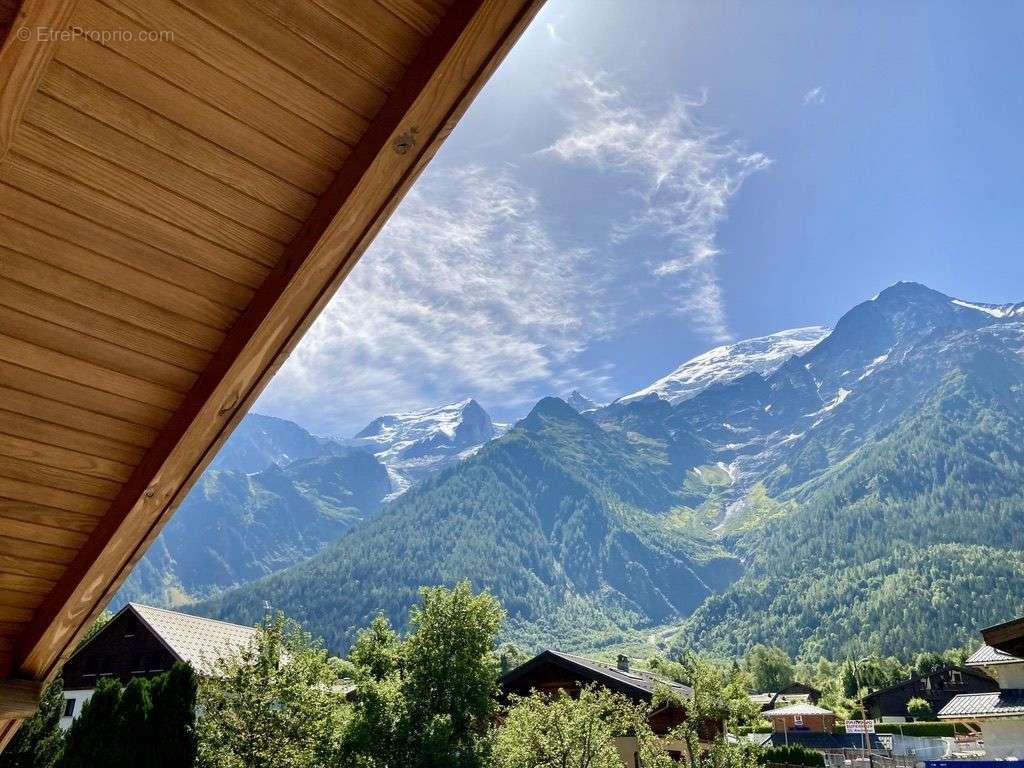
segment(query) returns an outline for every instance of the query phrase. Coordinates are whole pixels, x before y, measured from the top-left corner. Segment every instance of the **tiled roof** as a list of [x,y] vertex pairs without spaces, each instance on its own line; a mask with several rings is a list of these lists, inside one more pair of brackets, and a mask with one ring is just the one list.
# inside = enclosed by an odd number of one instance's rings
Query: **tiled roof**
[[131,602],[127,607],[135,612],[181,661],[188,663],[200,674],[211,674],[217,661],[242,649],[249,643],[256,631],[253,627],[243,626],[164,609],[156,608]]
[[761,715],[765,717],[802,715],[800,716],[819,715],[834,715],[832,711],[807,703],[799,703],[763,712]]
[[576,665],[584,667],[602,677],[616,681],[621,685],[631,686],[647,694],[652,694],[658,685],[662,685],[675,692],[684,698],[689,698],[694,693],[691,687],[643,670],[633,670],[627,671],[619,670],[616,665],[601,662],[575,655],[550,650],[546,652]]
[[965,666],[986,666],[1024,662],[1024,659],[1022,659],[987,645],[980,648],[969,657],[965,662]]
[[964,717],[985,717],[1024,716],[1024,690],[1016,689],[1005,689],[998,692],[973,694],[962,694],[955,697],[938,713],[938,718],[949,719],[958,719]]

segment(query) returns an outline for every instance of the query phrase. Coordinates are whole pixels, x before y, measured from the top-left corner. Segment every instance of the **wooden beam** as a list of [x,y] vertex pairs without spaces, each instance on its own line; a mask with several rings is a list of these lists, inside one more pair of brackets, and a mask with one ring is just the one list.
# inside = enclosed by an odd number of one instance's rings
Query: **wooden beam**
[[[287,247],[280,262],[227,335],[224,342],[126,484],[17,642],[13,668],[22,676],[44,681],[52,676],[140,558],[215,453],[331,297],[415,179],[446,138],[471,101],[541,5],[544,0],[460,0],[452,6],[337,175],[298,234]],[[0,724],[0,748],[17,727]]]
[[59,33],[65,30],[77,0],[24,0],[0,49],[0,162],[2,162],[13,140],[29,101],[34,94],[52,58],[59,40]]
[[33,716],[38,709],[43,687],[40,681],[12,679],[0,681],[0,719],[22,719]]

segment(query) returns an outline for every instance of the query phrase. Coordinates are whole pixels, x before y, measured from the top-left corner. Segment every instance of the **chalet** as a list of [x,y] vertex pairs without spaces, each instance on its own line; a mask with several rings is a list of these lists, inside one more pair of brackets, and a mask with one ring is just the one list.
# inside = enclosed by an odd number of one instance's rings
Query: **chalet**
[[[683,702],[693,697],[693,690],[688,686],[646,671],[632,668],[628,657],[620,655],[615,665],[555,651],[546,650],[527,662],[505,674],[500,680],[502,695],[507,700],[511,695],[526,696],[533,692],[554,694],[563,691],[575,697],[587,685],[599,685],[627,697],[636,703],[651,704],[656,690],[663,687]],[[655,708],[648,721],[655,734],[665,736],[688,719],[685,704],[667,702]],[[724,719],[710,718],[697,724],[699,739],[704,742],[711,741],[724,734]],[[618,747],[624,763],[633,767],[635,760],[635,750],[629,738],[619,739]],[[677,759],[682,759],[683,745],[669,742],[670,753]]]
[[208,619],[187,614],[133,603],[128,603],[106,625],[75,652],[65,665],[62,672],[65,702],[61,726],[67,729],[91,697],[100,678],[115,677],[126,683],[133,677],[154,675],[166,671],[176,662],[188,663],[200,675],[212,675],[218,661],[246,646],[255,635],[255,628]]
[[871,718],[885,722],[904,722],[911,718],[907,710],[910,699],[919,698],[929,703],[933,713],[939,713],[956,695],[990,693],[998,691],[998,684],[980,669],[967,666],[946,666],[923,675],[913,673],[909,679],[892,686],[875,691],[864,697],[864,706]]
[[[866,744],[864,735],[835,733],[837,717],[834,712],[807,702],[789,705],[763,712],[763,716],[772,722],[773,730],[771,734],[765,734],[755,742],[765,746],[799,745],[815,750],[828,752],[861,748]],[[872,734],[867,737],[867,746],[872,750],[882,750],[881,742],[876,735]]]
[[943,720],[968,720],[981,724],[986,757],[996,759],[1024,759],[1024,617],[1012,621],[983,630],[982,634],[986,643],[965,662],[965,666],[981,670],[995,679],[999,689],[993,692],[961,694],[952,699],[937,715]]

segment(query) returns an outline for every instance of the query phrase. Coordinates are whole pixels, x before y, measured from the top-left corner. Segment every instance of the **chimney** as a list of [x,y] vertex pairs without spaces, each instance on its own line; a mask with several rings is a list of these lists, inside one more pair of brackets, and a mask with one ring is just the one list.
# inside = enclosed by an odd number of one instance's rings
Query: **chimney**
[[629,657],[623,654],[619,654],[617,660],[617,668],[621,671],[625,672],[629,672],[630,666]]

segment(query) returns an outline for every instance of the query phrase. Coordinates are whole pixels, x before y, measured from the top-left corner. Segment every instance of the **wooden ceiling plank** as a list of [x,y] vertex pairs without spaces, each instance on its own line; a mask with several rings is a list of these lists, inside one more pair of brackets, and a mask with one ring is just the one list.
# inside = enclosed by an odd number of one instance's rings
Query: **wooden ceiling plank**
[[[387,92],[367,80],[344,65],[323,56],[322,52],[300,36],[244,3],[224,2],[220,0],[185,0],[184,4],[191,10],[261,54],[265,59],[285,69],[323,93],[344,104],[364,118],[372,120],[387,99]],[[249,76],[258,79],[260,71],[267,68],[265,64]]]
[[397,17],[424,35],[430,35],[439,23],[444,11],[443,7],[435,6],[425,6],[413,0],[379,0],[382,6],[386,8]]
[[89,152],[150,181],[159,184],[164,179],[174,179],[173,186],[163,186],[209,208],[222,216],[280,242],[285,242],[294,237],[301,225],[301,221],[253,198],[175,158],[153,149],[147,145],[44,94],[38,94],[28,109],[24,120]]
[[[55,446],[0,432],[0,455],[73,471],[95,477],[122,483],[129,479],[133,466],[106,458],[85,454],[59,446]],[[4,396],[0,390],[0,400]]]
[[182,400],[182,393],[156,384],[112,371],[103,367],[89,363],[79,358],[25,342],[0,332],[0,359],[47,375],[65,379],[70,382],[83,381],[91,388],[161,408],[172,410],[177,408]]
[[[29,607],[14,607],[6,605],[0,602],[0,621],[11,622],[30,622],[35,614],[35,606]],[[43,602],[43,597],[36,601],[36,604]]]
[[7,217],[66,242],[61,236],[73,233],[76,244],[93,254],[93,258],[101,257],[122,269],[126,268],[143,273],[159,281],[159,285],[173,293],[186,284],[189,292],[205,298],[209,304],[197,304],[195,317],[214,327],[229,327],[252,298],[253,289],[153,247],[137,239],[129,238],[64,209],[34,197],[10,185],[0,184],[0,208]]
[[[17,664],[22,673],[43,679],[54,671],[148,545],[227,435],[321,310],[418,173],[447,136],[474,95],[540,5],[540,0],[515,4],[501,0],[463,2],[448,14],[317,206],[302,232],[289,246],[281,271],[272,273],[175,416],[174,421],[164,429],[72,565],[37,612],[26,635],[19,642]],[[396,141],[405,134],[415,139],[408,151],[396,148]],[[210,4],[192,0],[192,7],[202,6],[205,15]]]
[[[83,514],[102,515],[109,506],[109,501],[4,476],[0,474],[0,497],[18,501],[37,503]],[[0,525],[0,534],[14,536],[5,525]],[[3,471],[0,463],[0,473]]]
[[55,581],[50,579],[46,579],[20,574],[12,574],[0,570],[0,590],[11,589],[16,589],[23,592],[44,596],[53,588]]
[[[0,359],[0,378],[7,388],[34,394],[42,398],[56,410],[62,403],[85,410],[111,415],[116,419],[158,429],[168,420],[170,414],[166,410],[51,375]],[[110,457],[122,460],[127,456],[137,455],[140,450],[130,443],[117,450],[118,441],[111,439],[111,444],[102,449],[111,451]],[[10,421],[5,429],[3,422],[14,412],[7,410],[7,403],[0,402],[0,430],[10,434],[13,427]],[[44,424],[54,424],[45,408],[38,420]],[[69,435],[50,431],[59,446]],[[108,437],[108,432],[89,433],[100,439]],[[31,431],[34,436],[46,431],[40,427]],[[33,437],[43,442],[52,442],[49,438]],[[80,448],[86,453],[90,449]]]
[[[145,233],[146,242],[152,247],[245,286],[256,289],[262,283],[270,269],[254,260],[242,257],[112,198],[76,182],[30,160],[11,154],[0,168],[0,181],[38,200],[58,199],[63,209],[125,237],[125,253],[132,253],[131,241]],[[10,217],[22,220],[30,214],[23,212],[21,202],[13,202],[5,211]]]
[[46,506],[38,504],[8,499],[0,499],[0,516],[11,519],[35,523],[41,525],[59,528],[64,528],[81,533],[89,533],[95,528],[98,518],[94,515],[83,514]]
[[[74,17],[77,22],[96,29],[125,29],[135,38],[115,36],[104,45],[135,64],[171,82],[226,114],[262,133],[315,165],[336,170],[348,155],[351,147],[326,131],[296,115],[265,95],[259,87],[258,72],[253,72],[243,84],[228,76],[217,66],[212,66],[170,41],[148,41],[142,45],[137,42],[147,30],[130,19],[93,0],[78,0]],[[189,77],[179,77],[187,72]]]
[[139,327],[29,286],[0,277],[0,304],[68,329],[86,328],[120,348],[158,357],[166,362],[187,370],[193,370],[203,360],[209,358],[210,353],[155,333],[151,333]]
[[0,254],[4,262],[4,275],[7,279],[68,300],[81,306],[146,330],[154,334],[160,334],[191,347],[200,352],[210,352],[217,339],[224,337],[224,332],[197,322],[184,315],[151,304],[121,291],[84,278],[7,247],[0,241]]
[[180,160],[255,200],[303,221],[315,204],[315,198],[310,194],[268,172],[263,168],[160,115],[55,60],[42,81],[40,91],[68,106],[144,143],[156,150]]
[[358,141],[368,125],[368,120],[340,102],[323,93],[281,67],[271,66],[267,59],[218,27],[171,0],[148,0],[144,3],[134,3],[123,0],[103,0],[107,5],[149,29],[172,29],[176,31],[175,44],[242,83],[253,83],[253,73],[259,72],[258,86],[265,95],[293,113],[334,136],[350,147]]
[[[66,571],[66,567],[74,559],[76,552],[71,549],[6,536],[0,530],[0,558],[22,559],[27,563],[36,563],[42,565],[61,569],[62,576]],[[10,620],[0,618],[0,622]]]
[[[56,582],[65,570],[64,565],[38,561],[9,554],[0,554],[0,572],[12,575],[19,575],[51,582]],[[0,622],[0,636],[16,636],[23,631],[23,627],[13,628]]]
[[[6,37],[0,50],[0,163],[4,159],[15,137],[24,112],[48,66],[54,55],[56,44],[56,35],[30,34],[26,36],[15,34]],[[12,29],[45,30],[59,30],[65,28],[74,8],[75,0],[22,0],[18,14],[12,25]]]
[[[179,286],[85,248],[74,242],[62,239],[0,213],[0,242],[12,249],[57,268],[91,281],[117,287],[119,291],[127,293],[140,300],[176,314],[186,311],[189,317],[207,326],[224,331],[237,319],[239,312]],[[199,352],[193,361],[200,367],[189,370],[202,370],[206,362],[206,354]],[[73,231],[64,233],[74,238],[78,233]]]
[[371,82],[384,91],[390,91],[400,79],[404,71],[404,67],[412,58],[412,51],[403,62],[315,3],[311,2],[284,4],[271,0],[246,0],[250,5],[290,30],[352,71]]
[[[103,432],[92,431],[92,425],[87,422],[83,430],[79,421],[69,419],[60,424],[34,417],[32,413],[40,413],[48,415],[47,406],[57,413],[86,414],[90,412],[3,386],[0,392],[4,397],[0,411],[0,433],[11,434],[36,442],[66,448],[80,453],[136,465],[144,453],[144,449]],[[25,408],[25,403],[29,404],[31,413],[18,412],[15,408]],[[4,373],[3,367],[0,367],[0,374]]]
[[168,364],[161,360],[112,344],[108,342],[23,313],[0,304],[0,327],[8,335],[26,342],[74,357],[110,370],[163,386],[179,392],[186,392],[194,383],[197,373]]
[[30,541],[75,549],[79,548],[87,540],[88,532],[80,532],[64,528],[59,528],[19,519],[17,517],[0,512],[0,531],[5,535]]
[[81,474],[69,469],[49,466],[7,455],[0,456],[0,475],[13,479],[37,484],[42,483],[54,488],[110,501],[115,497],[122,484],[88,475]]
[[373,0],[313,0],[320,6],[348,26],[404,64],[411,63],[422,46],[425,36],[417,31]]
[[233,118],[173,84],[139,67],[130,66],[128,61],[115,52],[98,45],[64,46],[56,55],[57,61],[92,79],[102,81],[104,85],[190,131],[204,137],[305,191],[318,196],[329,184],[333,174],[329,169],[318,166],[256,130]]
[[11,152],[29,159],[106,197],[112,198],[164,221],[176,229],[189,232],[207,242],[233,252],[243,258],[250,258],[268,267],[275,266],[283,250],[283,243],[230,220],[176,192],[165,189],[132,172],[83,150],[63,139],[41,130],[24,121]]

